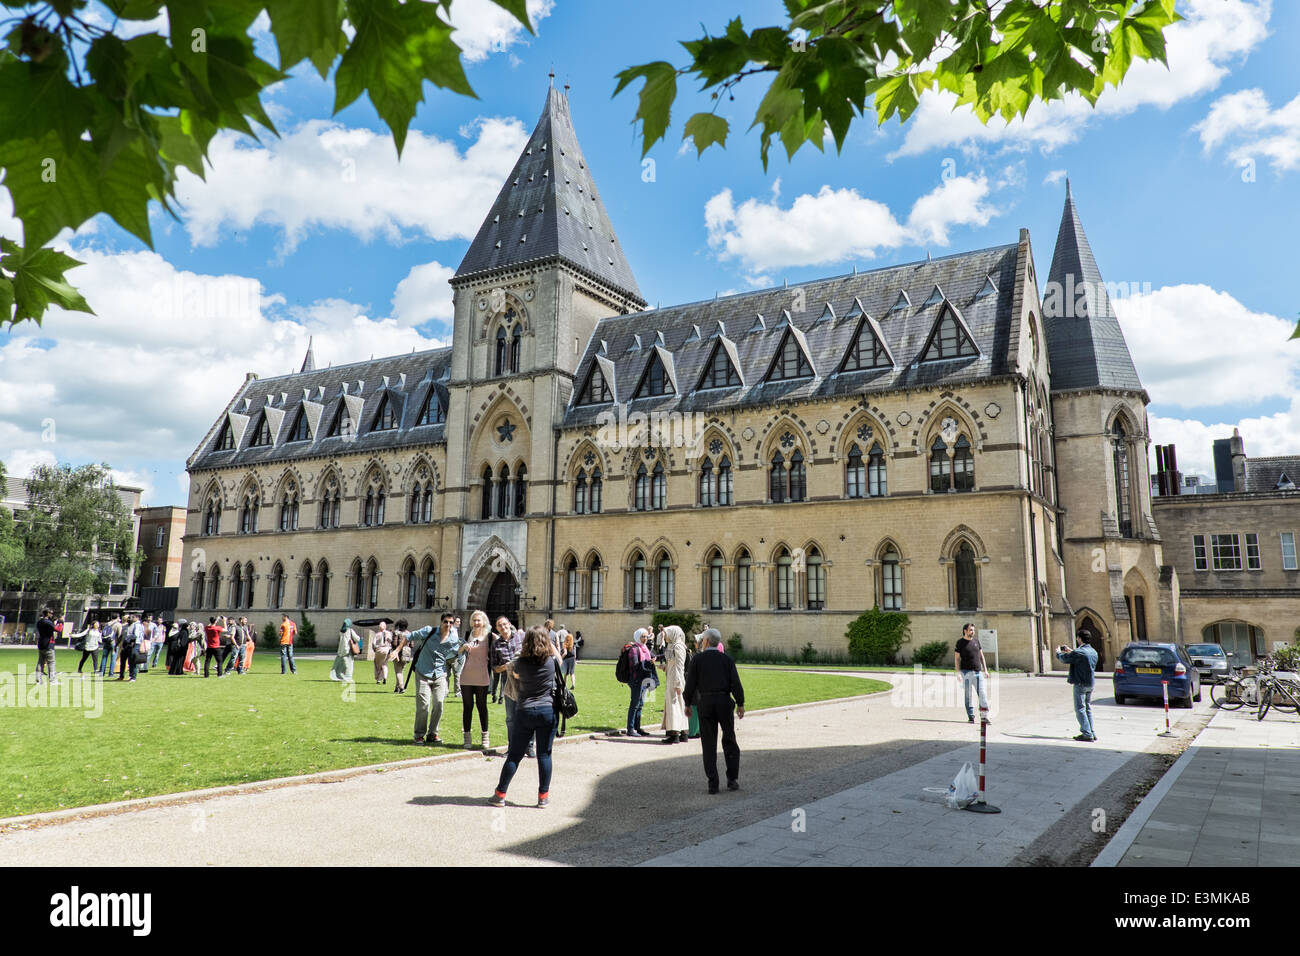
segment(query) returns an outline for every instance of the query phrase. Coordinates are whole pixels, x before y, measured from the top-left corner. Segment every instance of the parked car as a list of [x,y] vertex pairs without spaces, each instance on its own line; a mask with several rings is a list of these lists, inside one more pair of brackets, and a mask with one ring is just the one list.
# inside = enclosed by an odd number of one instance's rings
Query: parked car
[[1186,650],[1198,672],[1202,683],[1224,683],[1230,675],[1231,669],[1228,656],[1220,645],[1215,643],[1187,644]]
[[1117,660],[1114,675],[1114,695],[1116,703],[1122,705],[1131,697],[1163,698],[1162,681],[1168,681],[1168,698],[1178,706],[1189,707],[1201,699],[1200,676],[1184,645],[1175,643],[1134,643],[1127,644]]

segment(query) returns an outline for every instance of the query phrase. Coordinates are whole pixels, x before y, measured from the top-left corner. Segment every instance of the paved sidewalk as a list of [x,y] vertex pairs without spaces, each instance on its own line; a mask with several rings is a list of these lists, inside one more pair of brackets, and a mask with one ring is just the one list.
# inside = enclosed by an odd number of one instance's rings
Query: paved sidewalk
[[1234,711],[1220,711],[1155,789],[1146,797],[1093,865],[1103,866],[1300,866],[1300,717],[1272,709],[1262,722],[1256,719],[1254,707]]

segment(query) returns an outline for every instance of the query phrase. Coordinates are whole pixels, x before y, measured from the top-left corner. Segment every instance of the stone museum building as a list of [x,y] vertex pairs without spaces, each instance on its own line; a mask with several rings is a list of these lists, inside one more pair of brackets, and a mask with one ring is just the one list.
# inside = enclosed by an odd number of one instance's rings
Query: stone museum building
[[1180,592],[1152,518],[1144,392],[1068,189],[1047,283],[1040,288],[1027,229],[1006,245],[665,308],[648,309],[576,139],[566,92],[550,89],[539,121],[454,276],[454,329],[451,347],[319,369],[310,350],[297,374],[262,378],[250,372],[191,456],[180,615],[239,609],[255,624],[304,611],[326,636],[346,617],[389,615],[428,623],[441,608],[505,613],[532,624],[549,615],[583,633],[591,656],[609,656],[658,610],[692,611],[748,647],[845,651],[848,622],[872,605],[909,614],[913,635],[903,654],[930,640],[954,641],[965,621],[997,631],[1000,662],[1036,670],[1053,667],[1049,649],[1084,624],[1103,638],[1104,667],[1131,637],[1176,635]]

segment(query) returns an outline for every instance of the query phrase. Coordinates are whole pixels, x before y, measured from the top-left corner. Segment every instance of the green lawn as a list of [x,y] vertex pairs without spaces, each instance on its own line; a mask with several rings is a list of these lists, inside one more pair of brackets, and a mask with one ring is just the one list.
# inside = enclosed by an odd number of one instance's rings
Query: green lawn
[[[160,669],[141,676],[135,684],[107,682],[102,688],[100,715],[92,718],[85,687],[78,706],[14,706],[18,698],[28,702],[35,651],[0,650],[0,817],[379,763],[460,749],[417,747],[410,742],[414,715],[414,688],[401,697],[374,683],[371,663],[358,660],[355,685],[348,690],[328,680],[329,660],[300,660],[298,676],[280,676],[277,653],[258,650],[251,673],[227,678],[169,677]],[[858,678],[742,668],[748,705],[754,709],[864,694],[889,689],[883,682]],[[579,716],[568,725],[570,734],[623,726],[628,694],[607,664],[578,664]],[[449,698],[439,732],[446,740],[460,740],[461,702]],[[505,746],[503,707],[489,704],[492,743]],[[662,692],[646,708],[643,723],[649,730],[662,719]],[[62,673],[74,668],[81,654],[60,649],[57,660]],[[82,682],[63,673],[60,688],[68,695]],[[18,686],[14,674],[20,664],[26,668],[28,685]]]

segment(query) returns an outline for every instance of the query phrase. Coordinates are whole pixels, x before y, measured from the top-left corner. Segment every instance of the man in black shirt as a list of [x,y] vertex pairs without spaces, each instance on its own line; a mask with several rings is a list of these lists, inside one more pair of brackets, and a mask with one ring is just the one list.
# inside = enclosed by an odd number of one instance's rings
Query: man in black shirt
[[47,608],[42,611],[41,616],[37,623],[38,667],[36,678],[38,684],[42,674],[46,674],[46,679],[51,683],[57,683],[55,657],[55,626],[52,609]]
[[738,790],[740,752],[735,735],[733,717],[733,697],[737,716],[744,718],[744,692],[734,661],[721,650],[722,635],[716,628],[710,628],[704,632],[701,652],[694,655],[687,670],[684,694],[689,718],[692,705],[698,708],[704,765],[710,795],[720,792],[717,765],[717,736],[720,727],[729,790]]
[[987,664],[973,624],[967,623],[963,629],[963,636],[955,643],[954,664],[958,679],[962,683],[965,708],[968,716],[968,722],[975,723],[975,718],[971,702],[971,686],[976,688],[982,715],[987,723],[992,723],[986,719],[988,707],[986,690]]

